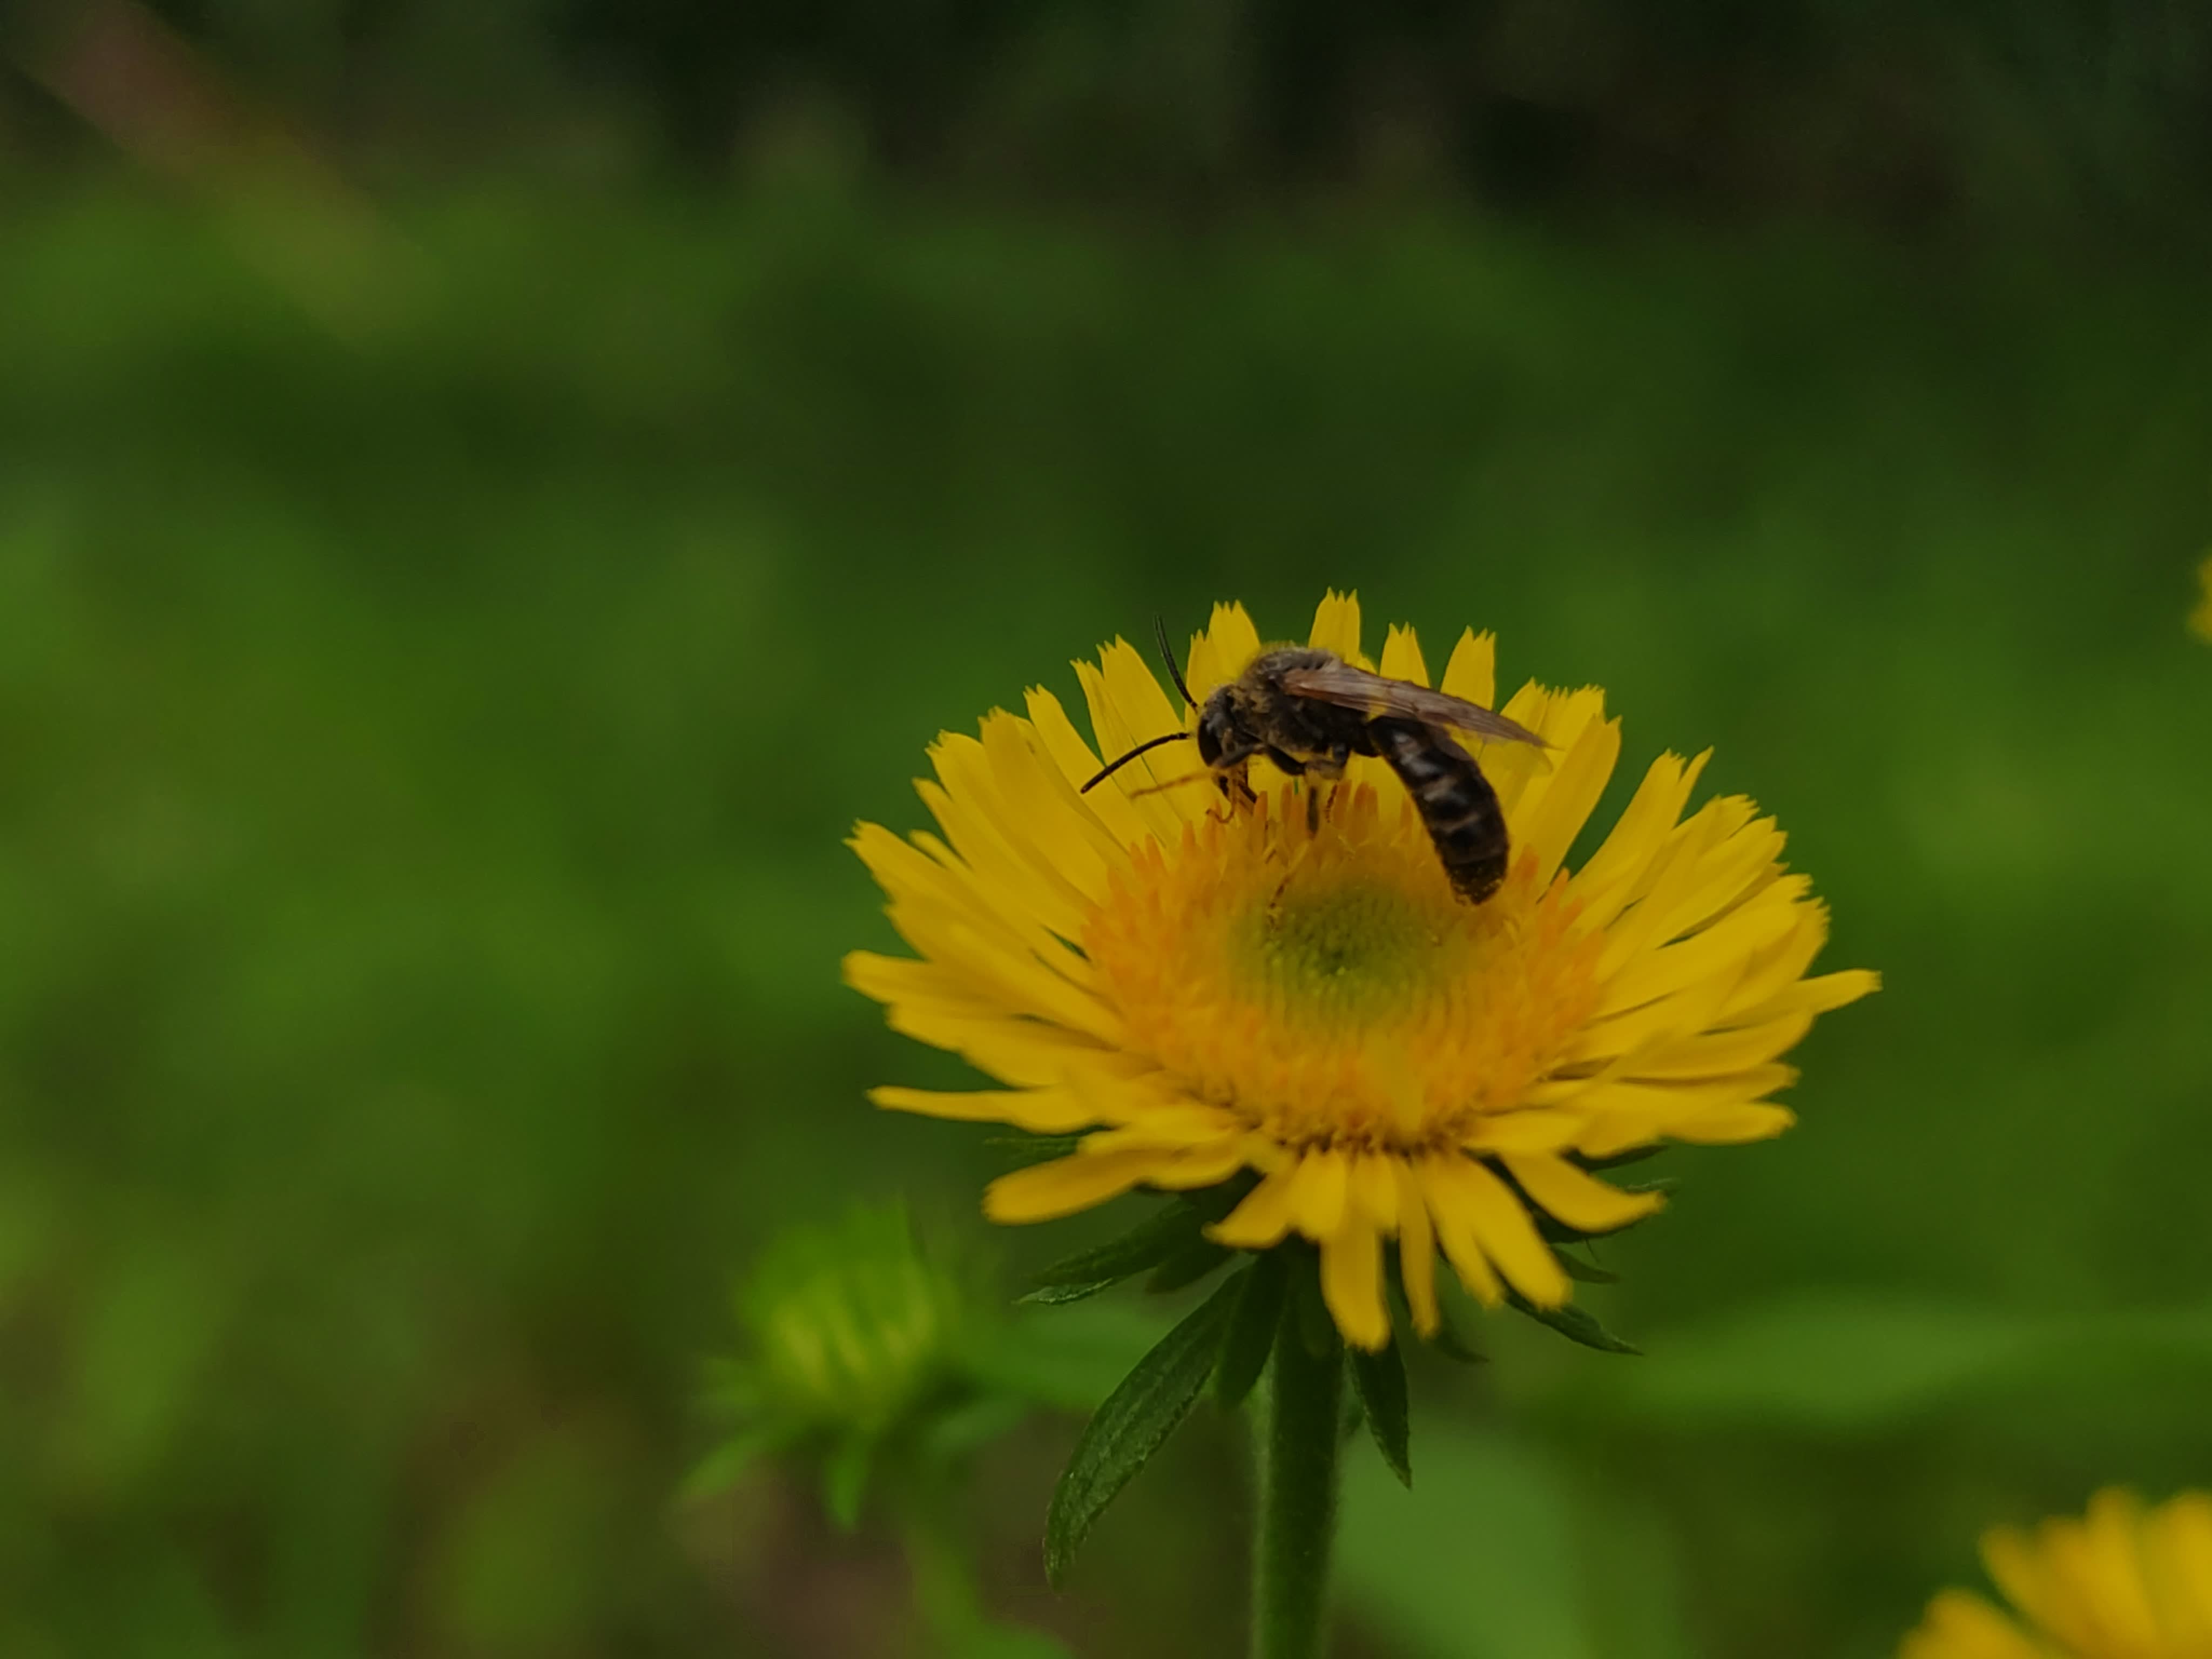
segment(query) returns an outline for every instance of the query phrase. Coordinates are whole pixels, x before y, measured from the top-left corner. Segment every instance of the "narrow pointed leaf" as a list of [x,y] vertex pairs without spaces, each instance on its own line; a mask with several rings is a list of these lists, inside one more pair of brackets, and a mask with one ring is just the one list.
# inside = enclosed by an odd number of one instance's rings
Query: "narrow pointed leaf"
[[1201,1236],[1205,1218],[1194,1206],[1176,1199],[1116,1238],[1059,1261],[1039,1273],[1036,1281],[1040,1287],[1097,1285],[1103,1287],[1163,1264]]
[[1573,1341],[1597,1351],[1618,1354],[1639,1355],[1642,1350],[1611,1333],[1588,1311],[1571,1303],[1553,1308],[1540,1308],[1514,1294],[1510,1299],[1514,1307]]
[[1216,1401],[1224,1410],[1234,1410],[1245,1400],[1263,1370],[1279,1326],[1288,1272],[1282,1252],[1271,1250],[1261,1255],[1235,1282],[1241,1286],[1220,1350],[1213,1383]]
[[1223,1334],[1237,1297],[1238,1280],[1231,1279],[1220,1287],[1148,1352],[1097,1411],[1081,1435],[1052,1497],[1045,1540],[1045,1565],[1048,1582],[1056,1587],[1095,1521],[1188,1413],[1215,1368]]
[[1386,1465],[1405,1486],[1411,1487],[1409,1407],[1407,1381],[1402,1356],[1395,1340],[1379,1352],[1371,1353],[1355,1347],[1351,1350],[1353,1386],[1374,1439]]
[[1152,1293],[1166,1293],[1200,1281],[1231,1259],[1237,1252],[1201,1236],[1159,1264],[1146,1280],[1146,1289]]

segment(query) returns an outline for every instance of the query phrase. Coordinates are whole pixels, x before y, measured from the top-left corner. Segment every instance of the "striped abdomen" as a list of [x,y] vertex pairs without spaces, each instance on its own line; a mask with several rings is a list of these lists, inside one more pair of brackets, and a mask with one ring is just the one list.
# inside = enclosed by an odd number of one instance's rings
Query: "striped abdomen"
[[1370,721],[1366,729],[1375,750],[1403,783],[1421,817],[1455,890],[1470,903],[1480,903],[1498,890],[1509,866],[1509,836],[1498,799],[1473,757],[1448,734],[1422,723],[1386,717]]

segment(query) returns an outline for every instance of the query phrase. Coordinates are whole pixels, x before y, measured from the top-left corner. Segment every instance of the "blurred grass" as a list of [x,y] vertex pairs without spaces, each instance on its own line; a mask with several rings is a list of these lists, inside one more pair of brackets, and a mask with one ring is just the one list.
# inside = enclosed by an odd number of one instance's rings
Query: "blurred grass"
[[[1270,632],[1299,631],[1324,584],[1357,586],[1371,622],[1498,628],[1505,678],[1604,683],[1626,720],[1626,762],[1717,745],[1708,787],[1756,794],[1837,908],[1830,964],[1881,967],[1888,988],[1805,1044],[1801,1129],[1771,1147],[1672,1156],[1686,1188],[1668,1216],[1614,1249],[1607,1318],[1653,1350],[1643,1372],[1505,1326],[1493,1378],[1423,1376],[1437,1473],[1479,1547],[1493,1469],[1549,1521],[1519,1541],[1579,1565],[1503,1576],[1532,1652],[1877,1655],[1991,1521],[2069,1505],[2103,1480],[2203,1480],[2212,1007],[2212,658],[2181,627],[2211,500],[2212,349],[2197,270],[1881,250],[1802,234],[1553,241],[1448,220],[1255,228],[1196,244],[809,197],[590,204],[457,196],[403,216],[434,276],[365,337],[330,340],[196,220],[115,191],[15,201],[0,246],[0,1651],[878,1653],[896,1640],[896,1571],[811,1536],[785,1506],[671,1520],[666,1498],[701,1440],[688,1404],[698,1358],[722,1346],[725,1277],[774,1226],[860,1192],[902,1190],[963,1229],[991,1156],[963,1131],[870,1113],[863,1087],[958,1073],[891,1036],[836,977],[842,951],[890,938],[842,836],[858,816],[913,825],[922,746],[1109,637],[1243,596]],[[1029,1547],[1062,1439],[1036,1437],[993,1480],[1006,1595],[1085,1654],[1219,1652],[1237,1613],[1219,1437],[1162,1464],[1109,1520],[1066,1607],[1043,1601]],[[1354,1611],[1384,1651],[1488,1655],[1462,1610],[1353,1572]],[[1347,1561],[1394,1564],[1450,1515],[1362,1487]],[[838,1638],[777,1611],[830,1585],[882,1613]],[[731,1565],[805,1547],[827,1564],[777,1583]],[[1015,1261],[1057,1249],[1074,1227],[994,1241]]]

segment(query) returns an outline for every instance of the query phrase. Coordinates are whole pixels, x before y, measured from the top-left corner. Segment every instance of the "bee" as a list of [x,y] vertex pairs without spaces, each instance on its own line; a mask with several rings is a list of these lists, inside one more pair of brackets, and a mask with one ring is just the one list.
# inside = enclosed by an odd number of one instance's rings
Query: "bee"
[[[1451,735],[1455,731],[1546,748],[1543,738],[1508,718],[1470,702],[1359,668],[1323,647],[1289,646],[1263,649],[1235,680],[1219,686],[1200,706],[1188,690],[1160,622],[1156,618],[1162,654],[1178,692],[1199,712],[1195,732],[1174,732],[1144,741],[1109,763],[1082,787],[1085,793],[1149,750],[1176,741],[1194,740],[1200,758],[1224,793],[1254,799],[1245,773],[1250,760],[1261,756],[1290,776],[1332,781],[1341,777],[1352,756],[1379,757],[1405,785],[1455,893],[1468,904],[1481,904],[1502,885],[1510,861],[1510,839],[1498,796],[1473,756]],[[1309,793],[1309,813],[1318,814],[1319,797]]]

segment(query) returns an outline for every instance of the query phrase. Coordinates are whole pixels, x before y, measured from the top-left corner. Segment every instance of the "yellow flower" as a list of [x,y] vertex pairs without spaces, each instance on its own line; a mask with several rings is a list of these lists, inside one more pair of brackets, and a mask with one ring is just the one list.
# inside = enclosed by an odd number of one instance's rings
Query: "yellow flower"
[[2203,592],[2200,603],[2189,619],[2191,629],[2206,640],[2212,641],[2212,556],[2209,556],[2198,571]]
[[1981,1550],[1988,1572],[2017,1615],[2010,1618],[1977,1595],[1954,1589],[1941,1593],[1899,1649],[1899,1659],[2212,1659],[2212,1496],[2190,1492],[2147,1512],[2129,1492],[2107,1489],[2092,1499],[2085,1518],[2046,1520],[2033,1535],[2002,1528],[1986,1534]]
[[[1030,690],[1026,719],[994,710],[975,737],[941,736],[920,792],[944,833],[903,839],[863,823],[853,843],[890,896],[889,916],[920,960],[855,952],[845,972],[902,1033],[958,1054],[1009,1089],[954,1093],[879,1088],[881,1106],[1085,1138],[1076,1153],[1000,1178],[985,1198],[992,1219],[1030,1223],[1079,1212],[1139,1186],[1188,1191],[1255,1170],[1259,1182],[1212,1232],[1225,1246],[1264,1251],[1295,1233],[1319,1245],[1325,1300],[1346,1339],[1372,1350],[1388,1343],[1383,1243],[1393,1237],[1416,1329],[1434,1334],[1438,1248],[1472,1295],[1493,1306],[1510,1290],[1542,1308],[1564,1303],[1570,1284],[1530,1212],[1593,1233],[1629,1224],[1661,1202],[1596,1180],[1594,1164],[1664,1139],[1723,1144],[1773,1136],[1793,1121],[1770,1097],[1795,1076],[1779,1060],[1818,1015],[1875,988],[1864,971],[1804,977],[1827,932],[1826,910],[1778,861],[1784,836],[1744,798],[1722,798],[1681,816],[1704,761],[1662,756],[1601,846],[1570,874],[1563,863],[1613,770],[1620,740],[1599,691],[1522,687],[1504,711],[1549,744],[1474,749],[1504,808],[1514,853],[1504,886],[1478,907],[1457,899],[1405,791],[1380,760],[1359,759],[1312,805],[1297,782],[1256,762],[1253,804],[1225,800],[1182,745],[1153,751],[1086,795],[1078,792],[1106,757],[1195,720],[1171,704],[1139,651],[1119,640],[1079,670],[1098,750],[1086,744],[1049,692]],[[1394,678],[1430,683],[1413,633],[1393,628],[1376,665],[1361,653],[1357,599],[1331,593],[1318,608],[1310,641]],[[1242,606],[1219,606],[1191,647],[1187,678],[1197,699],[1237,675],[1261,643]],[[1467,632],[1450,657],[1441,689],[1488,708],[1493,702],[1493,640]]]

